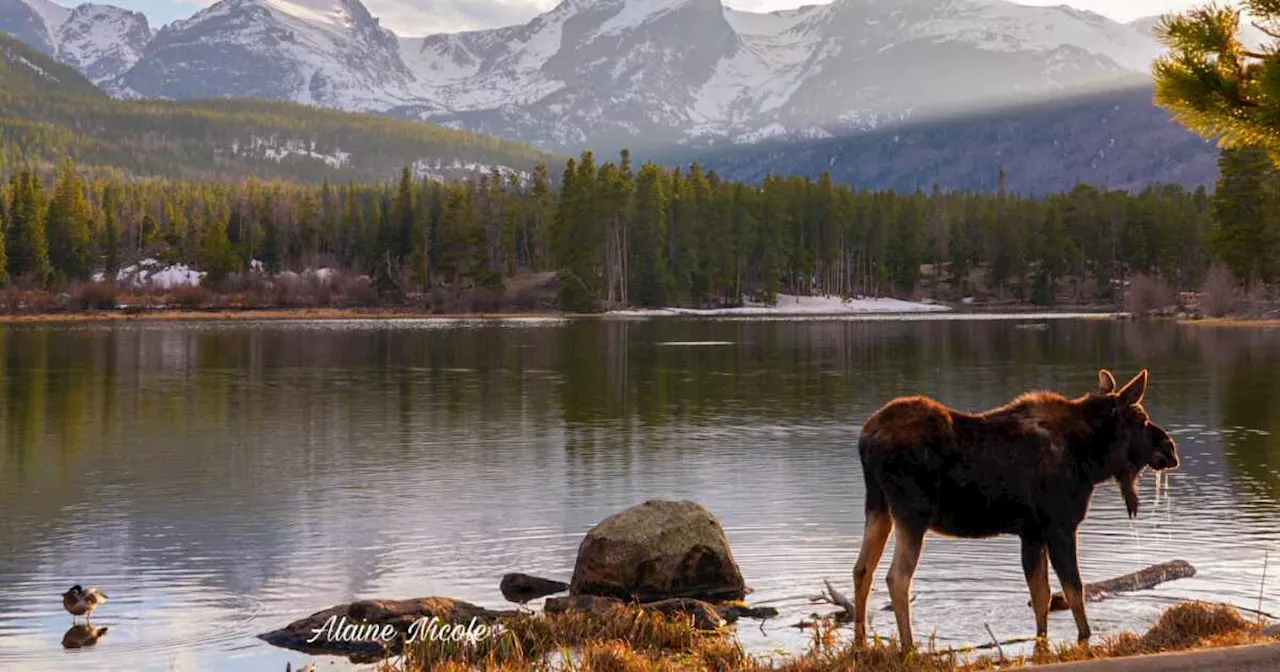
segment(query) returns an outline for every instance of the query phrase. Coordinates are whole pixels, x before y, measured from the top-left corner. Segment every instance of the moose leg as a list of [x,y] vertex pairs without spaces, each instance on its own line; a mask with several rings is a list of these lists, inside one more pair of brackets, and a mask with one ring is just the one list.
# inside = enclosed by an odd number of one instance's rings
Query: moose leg
[[1091,635],[1085,611],[1083,585],[1078,566],[1076,530],[1072,529],[1054,529],[1048,533],[1048,552],[1049,558],[1062,586],[1064,595],[1073,613],[1078,628],[1078,641],[1087,642]]
[[896,531],[895,554],[888,573],[887,580],[893,608],[898,626],[902,651],[908,651],[914,648],[911,621],[910,593],[913,578],[923,546],[924,530],[914,526],[904,525],[900,519],[895,527]]
[[860,645],[865,644],[869,594],[871,590],[873,576],[881,558],[889,536],[893,528],[893,519],[887,511],[872,511],[868,510],[862,545],[853,573],[855,592],[855,642]]
[[1037,639],[1047,638],[1047,624],[1051,595],[1048,572],[1048,559],[1046,553],[1046,544],[1042,539],[1033,537],[1023,537],[1022,542],[1022,565],[1031,597],[1031,602],[1035,618]]

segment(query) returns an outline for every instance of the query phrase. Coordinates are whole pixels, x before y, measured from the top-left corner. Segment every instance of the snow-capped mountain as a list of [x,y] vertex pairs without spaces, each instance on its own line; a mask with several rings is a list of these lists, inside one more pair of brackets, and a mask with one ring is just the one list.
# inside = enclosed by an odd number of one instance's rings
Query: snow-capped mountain
[[112,80],[130,69],[138,60],[153,34],[144,15],[111,6],[84,4],[72,10],[45,0],[0,0],[0,32],[7,32],[41,51],[77,68],[96,85]]
[[58,28],[70,14],[70,10],[47,0],[0,0],[0,32],[8,33],[47,54],[52,55],[56,52],[56,33]]
[[[239,96],[284,99],[417,118],[534,141],[555,148],[746,143],[774,137],[818,137],[875,127],[886,122],[1102,87],[1113,81],[1143,77],[1160,48],[1141,23],[1128,25],[1067,7],[1029,7],[1001,0],[845,0],[766,14],[725,9],[718,0],[568,0],[521,26],[401,39],[380,26],[359,0],[223,0],[159,31],[138,54],[137,30],[102,31],[131,38],[111,67],[101,65],[92,77],[119,94],[181,98]],[[66,47],[67,10],[44,0],[0,0],[0,27],[86,71],[107,60],[98,20],[77,33],[94,47]]]
[[58,59],[79,69],[91,81],[98,85],[113,80],[128,71],[138,62],[153,35],[145,15],[110,6],[85,3],[76,7],[55,32]]
[[399,41],[376,20],[358,0],[223,0],[184,20],[167,25],[152,39],[140,61],[117,82],[117,87],[140,95],[176,98],[232,96],[290,100],[358,110],[383,110],[412,100],[408,87],[414,79],[399,57]]

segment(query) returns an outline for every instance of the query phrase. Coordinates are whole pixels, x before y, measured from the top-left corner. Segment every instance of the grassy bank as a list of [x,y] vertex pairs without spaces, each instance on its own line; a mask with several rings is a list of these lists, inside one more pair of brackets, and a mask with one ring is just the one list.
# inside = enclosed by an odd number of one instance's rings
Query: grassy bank
[[424,642],[413,643],[402,657],[382,663],[378,672],[406,672],[483,670],[490,672],[812,672],[964,672],[1254,644],[1266,641],[1259,624],[1248,620],[1232,607],[1191,602],[1171,607],[1145,635],[1128,633],[1102,639],[1089,646],[1040,646],[1032,655],[1012,656],[968,650],[941,650],[932,646],[903,656],[895,642],[879,640],[864,648],[852,646],[847,631],[828,626],[816,628],[808,651],[795,655],[752,656],[747,653],[732,633],[706,633],[693,629],[691,620],[671,619],[660,614],[620,608],[602,617],[584,614],[530,615],[508,623],[502,634],[473,646]]

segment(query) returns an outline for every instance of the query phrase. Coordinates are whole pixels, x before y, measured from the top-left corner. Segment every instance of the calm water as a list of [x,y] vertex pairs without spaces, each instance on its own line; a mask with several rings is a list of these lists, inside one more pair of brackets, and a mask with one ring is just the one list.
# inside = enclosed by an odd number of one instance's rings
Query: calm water
[[[1090,390],[1102,365],[1127,378],[1143,365],[1153,370],[1147,407],[1179,437],[1185,466],[1158,491],[1150,475],[1143,481],[1144,516],[1130,524],[1114,485],[1100,488],[1081,540],[1085,580],[1099,580],[1179,557],[1197,565],[1197,577],[1090,605],[1095,633],[1143,627],[1172,599],[1203,598],[1257,608],[1267,550],[1271,569],[1262,609],[1280,613],[1280,331],[1064,320],[1035,330],[1018,321],[691,320],[398,322],[0,326],[0,670],[278,669],[312,659],[261,644],[253,635],[336,603],[366,597],[452,596],[499,608],[498,578],[508,570],[568,578],[580,537],[595,521],[646,498],[695,498],[722,520],[757,603],[775,604],[784,614],[765,628],[744,627],[743,638],[756,650],[803,647],[807,636],[789,626],[815,610],[808,600],[826,577],[847,589],[862,529],[862,482],[855,444],[862,421],[885,401],[903,393],[926,393],[963,409],[982,410],[1036,386],[1077,394]],[[916,631],[947,645],[986,641],[985,622],[1002,638],[1033,633],[1015,539],[961,541],[930,537],[916,583]],[[93,648],[64,652],[59,642],[70,623],[58,595],[75,582],[102,587],[112,598],[94,620],[111,632]],[[881,566],[873,599],[873,629],[893,631]],[[1049,627],[1054,638],[1074,639],[1069,613],[1054,613]]]

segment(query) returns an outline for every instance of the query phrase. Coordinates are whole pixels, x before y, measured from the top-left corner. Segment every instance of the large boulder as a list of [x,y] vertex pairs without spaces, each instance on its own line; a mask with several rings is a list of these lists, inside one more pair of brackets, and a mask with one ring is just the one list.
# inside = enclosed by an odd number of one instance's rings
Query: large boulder
[[[480,623],[491,623],[500,618],[518,614],[513,611],[494,611],[456,599],[440,597],[427,597],[407,600],[365,600],[329,608],[293,622],[282,628],[259,635],[259,638],[273,645],[313,654],[346,655],[355,663],[370,662],[380,659],[388,653],[398,654],[403,646],[404,636],[415,621],[437,617],[445,624],[467,626],[473,617]],[[376,637],[359,637],[352,639],[328,636],[346,624],[359,625],[391,626],[398,636],[383,640]],[[317,636],[316,632],[324,632],[323,636]]]
[[675,598],[689,598],[711,601],[741,600],[748,591],[720,523],[708,510],[696,502],[651,500],[609,517],[592,528],[580,545],[570,586],[570,595],[594,595],[649,602]]

